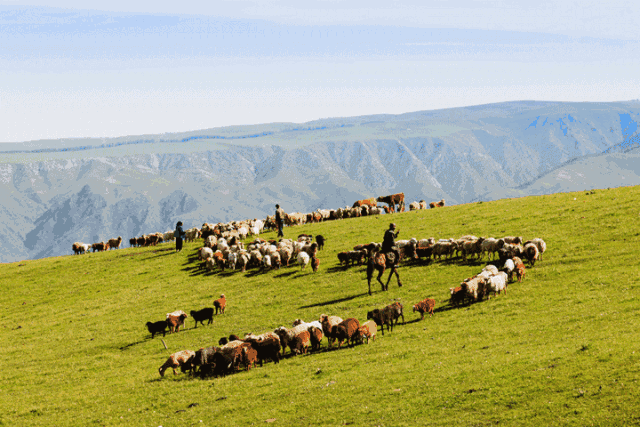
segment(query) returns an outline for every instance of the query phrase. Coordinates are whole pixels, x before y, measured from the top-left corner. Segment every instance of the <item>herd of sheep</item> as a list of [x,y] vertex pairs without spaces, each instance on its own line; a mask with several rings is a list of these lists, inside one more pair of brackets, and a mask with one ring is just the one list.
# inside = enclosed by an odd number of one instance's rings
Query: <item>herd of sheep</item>
[[[244,339],[232,334],[219,340],[218,345],[195,350],[183,350],[172,354],[159,369],[159,373],[162,377],[167,369],[172,368],[175,375],[178,368],[183,372],[189,371],[202,377],[213,376],[222,376],[236,372],[243,366],[246,370],[269,361],[279,363],[289,347],[291,356],[320,350],[323,338],[327,337],[327,348],[331,349],[336,342],[338,349],[345,343],[352,346],[375,339],[379,326],[384,336],[384,326],[389,331],[393,331],[393,326],[398,324],[400,316],[405,321],[402,304],[397,301],[381,309],[375,309],[367,313],[367,321],[362,323],[356,318],[343,319],[339,317],[322,314],[318,320],[307,323],[300,319],[293,321],[291,329],[283,326],[259,335],[251,333],[245,334]],[[422,320],[425,313],[433,314],[435,300],[427,298],[413,306],[413,311],[420,313]],[[174,325],[188,317],[183,311],[168,313],[166,325]],[[204,320],[202,317],[205,310],[212,316],[213,307],[196,312],[191,312],[196,322]],[[150,321],[147,325],[153,337],[153,333]]]

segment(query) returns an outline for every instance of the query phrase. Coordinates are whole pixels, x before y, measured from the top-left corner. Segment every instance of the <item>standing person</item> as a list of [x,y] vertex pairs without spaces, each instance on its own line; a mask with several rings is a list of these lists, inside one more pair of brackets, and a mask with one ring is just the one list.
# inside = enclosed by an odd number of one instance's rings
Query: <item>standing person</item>
[[384,253],[392,252],[396,255],[395,265],[399,264],[400,257],[399,252],[397,248],[395,242],[395,238],[399,235],[399,230],[395,232],[396,228],[395,223],[391,223],[388,230],[385,232],[381,251]]
[[175,228],[174,236],[176,240],[176,252],[178,252],[182,250],[183,242],[183,238],[187,237],[185,232],[184,232],[182,227],[183,223],[179,220],[176,225],[176,230]]
[[275,218],[278,228],[278,233],[277,237],[284,237],[283,230],[285,213],[284,212],[280,207],[278,203],[274,206],[276,207]]

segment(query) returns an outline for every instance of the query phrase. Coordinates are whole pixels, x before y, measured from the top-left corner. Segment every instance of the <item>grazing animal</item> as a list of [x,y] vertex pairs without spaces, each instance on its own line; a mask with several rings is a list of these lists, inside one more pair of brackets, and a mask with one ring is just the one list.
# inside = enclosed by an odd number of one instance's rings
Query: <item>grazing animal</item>
[[404,193],[398,193],[391,195],[385,196],[381,196],[377,198],[377,202],[386,203],[390,212],[386,212],[388,213],[397,211],[396,210],[394,205],[398,205],[398,212],[404,212],[405,210]]
[[374,197],[367,199],[359,200],[354,203],[352,207],[353,208],[364,206],[368,206],[375,207],[378,205]]
[[381,327],[381,332],[384,337],[384,325],[387,325],[387,331],[392,330],[393,328],[393,320],[392,313],[388,311],[377,309],[372,310],[367,313],[367,320],[373,320],[377,326]]
[[459,303],[463,303],[465,299],[466,295],[464,291],[461,286],[453,288],[450,288],[450,304],[453,306],[458,306]]
[[424,313],[429,313],[431,318],[432,314],[433,316],[433,312],[435,305],[435,300],[430,298],[426,298],[426,299],[414,305],[413,306],[413,312],[419,311],[417,312],[419,312],[421,316],[421,320],[425,319],[424,318]]
[[320,235],[316,235],[316,242],[318,246],[318,250],[322,250],[324,247],[325,242],[326,240],[324,236]]
[[164,321],[152,322],[147,322],[146,325],[148,330],[151,334],[153,339],[155,334],[163,333],[163,338],[166,334],[166,330],[168,326],[167,322],[165,319]]
[[528,243],[532,243],[537,247],[539,254],[539,260],[542,260],[542,255],[546,250],[546,244],[543,239],[537,238],[535,238],[530,241],[526,242],[525,243],[525,247]]
[[435,202],[431,202],[429,205],[431,209],[435,208],[444,207],[445,205],[445,200],[443,199],[439,200],[441,201]]
[[215,312],[216,316],[219,312],[222,314],[224,314],[226,307],[226,298],[224,294],[221,294],[220,298],[214,301]]
[[180,326],[184,326],[184,321],[188,316],[183,310],[178,310],[173,312],[166,315],[166,321],[171,333],[179,332]]
[[[397,271],[397,265],[394,252],[380,253],[370,255],[367,266],[367,278],[369,291],[369,295],[371,295],[371,280],[376,269],[378,272],[377,280],[381,285],[383,291],[387,291],[389,282],[393,274],[395,274],[397,279],[398,285],[400,288],[402,285],[399,275]],[[414,259],[418,259],[418,256],[416,252],[416,243],[412,240],[402,247],[398,249],[400,260],[407,257]],[[386,284],[381,281],[381,277],[387,267],[390,271]]]
[[159,372],[160,376],[164,377],[164,372],[169,368],[173,368],[174,375],[176,375],[176,368],[180,367],[184,371],[191,369],[191,365],[195,358],[195,352],[191,350],[184,350],[172,354],[163,365],[159,368]]
[[334,340],[332,333],[333,327],[339,324],[344,320],[337,316],[330,316],[322,314],[319,320],[322,326],[322,330],[325,336],[327,336],[329,349],[331,347]]
[[280,339],[277,334],[268,331],[267,333],[257,336],[250,334],[245,337],[244,341],[251,344],[251,346],[257,351],[257,358],[262,367],[264,361],[272,360],[275,363],[279,363],[281,346]]
[[377,326],[374,320],[369,320],[361,325],[358,332],[359,334],[359,339],[362,340],[366,338],[368,345],[370,339],[374,340],[377,332]]
[[195,321],[195,328],[197,328],[197,323],[200,322],[204,326],[203,320],[208,320],[207,326],[213,322],[214,308],[205,308],[198,311],[190,311],[190,315]]
[[494,297],[502,291],[506,294],[507,283],[508,279],[507,273],[503,272],[499,272],[499,273],[491,276],[484,279],[484,291],[490,300],[489,292],[493,292]]
[[320,259],[314,256],[311,259],[311,265],[313,272],[317,272],[320,264]]
[[118,238],[110,239],[108,241],[109,248],[118,249],[119,249],[123,239],[122,238],[120,235]]
[[512,260],[515,266],[516,275],[517,275],[518,282],[520,282],[525,278],[526,272],[525,266],[522,260],[518,257],[513,257]]
[[338,348],[340,348],[343,340],[345,340],[352,345],[357,337],[358,331],[360,327],[360,324],[358,320],[354,318],[348,318],[338,324],[333,326],[331,335],[338,341]]
[[304,269],[309,263],[310,259],[309,255],[305,252],[299,252],[297,256],[297,261],[301,266],[301,270],[305,270]]
[[533,243],[527,243],[524,247],[524,251],[523,255],[527,260],[529,262],[530,266],[534,265],[536,260],[538,260],[539,256],[539,251],[537,246]]

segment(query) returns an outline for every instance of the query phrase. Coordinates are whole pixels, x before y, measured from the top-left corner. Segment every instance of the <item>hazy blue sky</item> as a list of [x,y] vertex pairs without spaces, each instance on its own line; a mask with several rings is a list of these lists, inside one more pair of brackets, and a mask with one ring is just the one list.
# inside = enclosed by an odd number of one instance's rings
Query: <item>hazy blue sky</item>
[[230,125],[275,122],[300,122],[326,117],[405,112],[515,100],[608,101],[640,99],[640,2],[636,1],[420,1],[119,1],[0,1],[0,143],[71,137],[102,137],[195,130]]

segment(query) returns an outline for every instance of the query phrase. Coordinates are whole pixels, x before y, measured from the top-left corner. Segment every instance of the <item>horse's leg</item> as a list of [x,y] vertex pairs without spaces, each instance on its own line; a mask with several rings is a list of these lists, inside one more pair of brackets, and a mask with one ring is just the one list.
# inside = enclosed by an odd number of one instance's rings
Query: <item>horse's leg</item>
[[379,273],[377,277],[378,282],[380,283],[382,287],[382,291],[386,291],[385,285],[381,280],[381,278],[385,270],[384,268],[379,268]]

